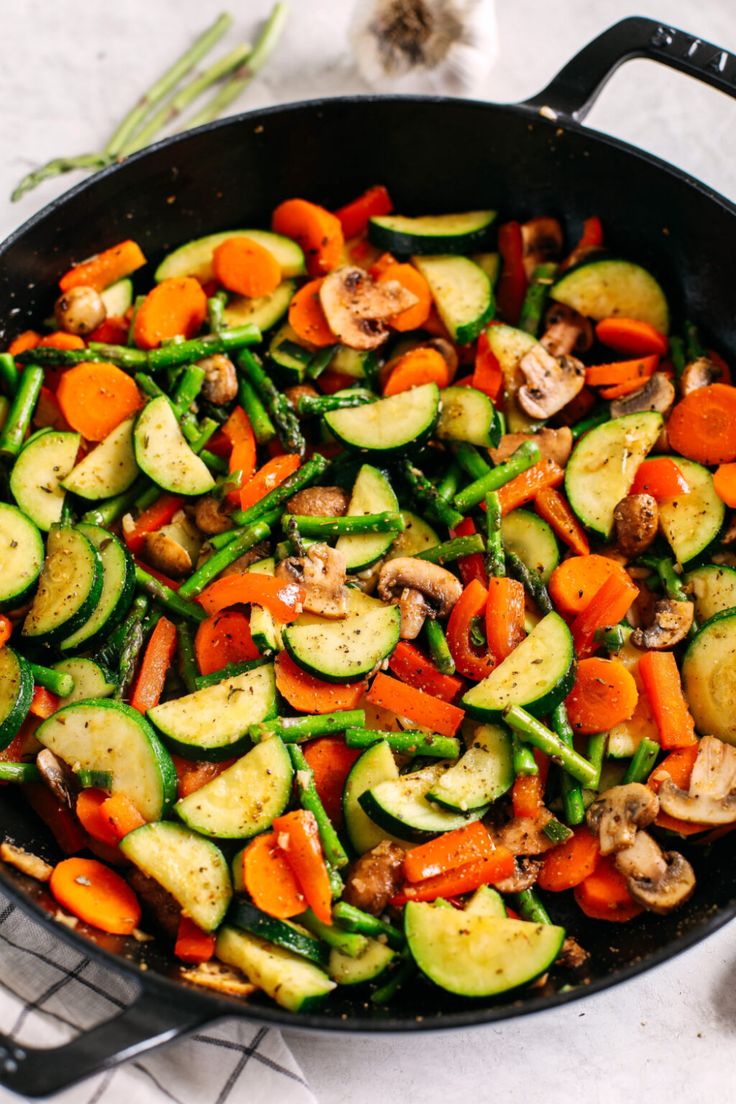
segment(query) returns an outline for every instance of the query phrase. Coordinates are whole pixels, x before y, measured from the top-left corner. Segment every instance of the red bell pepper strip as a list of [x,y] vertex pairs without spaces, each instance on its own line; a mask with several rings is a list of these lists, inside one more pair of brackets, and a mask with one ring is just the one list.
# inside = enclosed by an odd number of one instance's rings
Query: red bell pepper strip
[[441,673],[417,647],[407,641],[400,641],[389,660],[389,669],[403,682],[408,683],[446,702],[453,702],[463,688],[463,682],[458,678]]
[[[488,578],[482,553],[476,552],[458,559],[457,564],[463,582],[465,586],[475,579],[485,587],[487,584]],[[477,531],[475,524],[471,518],[467,517],[450,533],[452,537],[475,535]]]
[[192,964],[201,964],[210,960],[214,954],[216,940],[214,934],[205,932],[200,928],[188,917],[182,915],[180,919],[174,951],[175,956],[182,961]]
[[515,867],[514,855],[505,847],[498,844],[490,857],[477,860],[444,873],[404,887],[390,902],[395,906],[401,906],[410,901],[432,901],[440,897],[444,899],[473,891],[481,886],[501,881],[513,875]]
[[379,706],[409,719],[433,732],[450,737],[455,735],[464,717],[464,711],[459,708],[383,674],[379,672],[365,698],[368,702]]
[[560,539],[566,543],[577,555],[587,555],[590,551],[588,539],[582,527],[570,507],[565,497],[554,488],[549,487],[541,490],[535,497],[534,502],[535,510],[551,527]]
[[340,221],[345,239],[353,238],[366,232],[370,218],[388,214],[393,210],[393,204],[386,188],[382,185],[376,185],[369,188],[361,195],[351,202],[338,209],[334,213]]
[[596,649],[595,635],[597,630],[615,625],[625,616],[638,593],[638,588],[631,582],[627,582],[618,576],[612,574],[605,581],[582,612],[578,614],[572,624],[571,629],[578,658],[583,658],[593,653]]
[[661,746],[666,750],[694,745],[697,741],[694,722],[682,689],[680,675],[673,652],[646,652],[639,660],[638,669],[648,697],[659,733]]
[[518,221],[510,221],[498,227],[498,249],[502,259],[502,266],[497,289],[497,302],[504,319],[513,326],[517,326],[528,284],[524,265],[523,252],[523,239],[521,226]]
[[416,882],[445,873],[475,861],[491,858],[495,851],[495,844],[486,827],[479,820],[468,825],[445,833],[438,837],[407,852],[404,860],[403,871],[406,879],[411,882]]
[[481,654],[472,643],[470,636],[471,624],[475,618],[484,616],[488,596],[488,592],[480,582],[473,580],[465,588],[460,598],[451,612],[447,628],[447,636],[448,644],[458,672],[468,678],[479,681],[491,673],[494,667],[493,658],[487,653]]
[[34,783],[22,786],[23,793],[33,810],[48,827],[62,851],[68,855],[74,854],[84,849],[87,845],[85,834],[71,811],[59,801],[43,783]]
[[664,499],[689,493],[690,488],[680,469],[675,461],[667,457],[658,457],[642,461],[637,471],[629,494],[648,494],[659,501]]
[[210,615],[233,605],[255,603],[268,609],[278,620],[289,622],[294,621],[301,611],[305,592],[297,584],[277,578],[255,574],[228,575],[216,580],[206,588],[196,599]]
[[506,577],[492,577],[489,582],[485,616],[486,634],[489,652],[496,664],[504,660],[524,638],[525,593],[523,585],[516,580]]
[[11,636],[13,628],[13,624],[7,616],[0,614],[0,648],[4,646],[7,643]]
[[601,221],[598,216],[592,216],[584,221],[583,233],[577,244],[560,266],[560,270],[562,271],[580,262],[591,251],[601,248],[603,244],[603,231]]
[[296,878],[307,902],[317,917],[326,924],[332,925],[330,880],[322,848],[316,818],[310,810],[296,810],[277,818],[272,822],[278,846],[286,859]]
[[130,703],[132,707],[142,714],[157,705],[164,687],[165,680],[176,649],[177,637],[177,630],[175,625],[165,617],[161,617],[155,627],[146,647],[133,694]]
[[59,697],[42,686],[36,685],[33,691],[33,695],[30,707],[30,713],[42,719],[46,719],[58,710],[60,702]]
[[492,401],[496,402],[503,388],[504,377],[499,363],[489,346],[487,333],[484,329],[479,336],[477,343],[474,371],[472,378],[472,386],[486,394]]
[[125,542],[132,553],[137,554],[142,550],[146,534],[156,531],[170,522],[175,515],[182,507],[185,500],[180,496],[169,494],[162,494],[152,505],[142,512],[135,522],[133,528],[124,532]]

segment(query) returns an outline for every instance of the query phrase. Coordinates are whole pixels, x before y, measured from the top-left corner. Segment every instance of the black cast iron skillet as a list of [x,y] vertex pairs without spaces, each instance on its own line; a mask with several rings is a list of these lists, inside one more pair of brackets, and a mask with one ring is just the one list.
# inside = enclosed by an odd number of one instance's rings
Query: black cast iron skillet
[[[271,209],[283,199],[298,194],[335,207],[377,180],[387,183],[399,211],[425,212],[493,206],[518,218],[543,213],[558,215],[574,234],[585,216],[601,216],[608,246],[650,267],[664,283],[676,314],[696,318],[714,344],[726,351],[736,347],[736,322],[732,294],[736,207],[677,170],[618,141],[586,130],[579,125],[603,85],[622,62],[635,57],[653,58],[735,96],[736,58],[694,37],[643,18],[627,18],[584,47],[541,94],[520,105],[504,106],[437,98],[389,97],[338,98],[249,113],[163,143],[103,172],[50,205],[0,248],[0,289],[7,338],[49,313],[57,275],[73,262],[127,236],[138,239],[151,261],[187,239],[235,225],[267,225]],[[591,921],[556,899],[555,914],[593,955],[586,985],[561,993],[559,976],[540,988],[489,1002],[459,1001],[420,981],[387,1011],[366,1006],[361,1000],[340,996],[320,1013],[294,1016],[257,997],[246,1004],[189,987],[178,980],[170,950],[162,941],[144,944],[55,924],[43,906],[43,891],[7,867],[0,870],[1,890],[65,940],[141,984],[136,1000],[115,1019],[50,1052],[29,1051],[0,1036],[0,1083],[27,1096],[42,1096],[220,1017],[239,1016],[270,1024],[325,1031],[398,1032],[466,1026],[491,1022],[561,1004],[627,979],[689,947],[736,916],[736,870],[725,839],[695,855],[699,886],[690,904],[671,917],[644,916],[624,927]],[[0,835],[53,858],[53,844],[8,787],[0,791]]]

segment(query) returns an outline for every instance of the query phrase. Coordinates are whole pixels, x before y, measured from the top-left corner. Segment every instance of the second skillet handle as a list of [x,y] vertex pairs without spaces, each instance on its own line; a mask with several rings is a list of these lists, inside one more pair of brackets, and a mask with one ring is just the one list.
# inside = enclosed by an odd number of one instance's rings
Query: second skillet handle
[[736,56],[688,33],[644,17],[633,16],[622,20],[609,28],[588,44],[567,63],[546,88],[521,105],[541,111],[552,119],[582,121],[594,103],[599,93],[620,65],[633,58],[646,58],[657,61],[694,77],[736,98]]

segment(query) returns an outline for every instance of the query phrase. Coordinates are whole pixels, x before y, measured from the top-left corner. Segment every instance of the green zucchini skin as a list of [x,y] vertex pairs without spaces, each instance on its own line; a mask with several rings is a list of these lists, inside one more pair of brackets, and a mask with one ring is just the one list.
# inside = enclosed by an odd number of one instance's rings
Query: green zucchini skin
[[728,609],[715,615],[701,627],[690,643],[682,662],[681,671],[684,692],[698,732],[702,735],[713,735],[728,743],[736,745],[736,712],[734,708],[734,692],[736,688],[736,609]]
[[[283,631],[283,639],[286,650],[296,663],[311,674],[330,682],[342,683],[355,681],[370,674],[382,660],[391,654],[399,640],[400,624],[400,613],[397,606],[383,606],[354,592],[350,599],[351,606],[345,619],[331,622],[316,618],[303,618],[286,626]],[[360,631],[360,635],[356,634],[356,625]]]
[[80,628],[60,643],[60,649],[64,652],[80,650],[91,651],[101,646],[126,615],[130,607],[135,589],[135,564],[129,551],[115,535],[100,527],[86,523],[80,523],[77,528],[95,547],[101,559],[103,576],[100,597],[91,615]]
[[9,479],[10,490],[19,508],[40,529],[47,532],[60,521],[66,495],[62,482],[74,467],[81,439],[78,433],[48,429],[43,429],[30,437],[23,446],[13,466]]
[[260,988],[281,1006],[293,1012],[307,1012],[319,1008],[336,985],[315,963],[248,932],[242,931],[230,925],[225,925],[219,930],[216,947],[216,955],[220,960],[241,970],[253,984]]
[[11,609],[22,606],[31,594],[41,574],[45,556],[43,541],[39,529],[20,509],[8,503],[0,503],[0,609]]
[[492,285],[484,270],[466,257],[443,254],[431,256],[418,256],[414,258],[415,265],[429,284],[438,313],[453,338],[458,344],[463,345],[475,340],[494,313],[495,303]]
[[[63,526],[54,526],[49,534],[46,558],[36,593],[23,625],[22,636],[36,644],[56,645],[81,628],[88,620],[100,599],[103,585],[103,569],[100,554],[86,535],[79,529]],[[71,572],[65,569],[71,564]]]
[[697,621],[703,623],[717,614],[736,607],[736,569],[722,564],[709,564],[690,570],[684,579],[695,605],[695,616]]
[[271,252],[279,263],[284,278],[300,276],[306,272],[304,254],[296,242],[270,231],[247,229],[234,229],[204,236],[182,244],[163,259],[156,270],[154,278],[157,283],[169,278],[192,276],[204,283],[214,278],[212,263],[214,251],[223,241],[233,237],[245,237],[255,241]]
[[679,456],[670,457],[676,464],[689,486],[689,493],[661,501],[659,508],[660,527],[669,543],[678,562],[682,564],[693,564],[699,562],[716,543],[726,521],[726,506],[716,493],[711,472],[703,466]]
[[661,333],[667,334],[669,330],[669,308],[665,294],[657,280],[643,267],[632,262],[618,259],[598,259],[582,263],[564,274],[550,289],[550,298],[574,308],[580,313],[597,321],[615,315],[633,318],[650,324]]
[[325,946],[310,934],[291,923],[273,917],[262,911],[250,902],[238,897],[233,902],[228,913],[227,922],[235,927],[261,937],[263,939],[312,962],[319,966],[325,966],[329,957]]
[[479,251],[492,241],[496,212],[491,210],[480,210],[452,215],[408,217],[398,215],[376,216],[370,219],[368,229],[369,241],[378,248],[398,255],[443,253],[458,254]]
[[552,573],[559,563],[560,556],[558,543],[549,524],[530,510],[519,508],[509,513],[502,519],[501,531],[504,547],[516,554],[526,567],[537,572],[543,583],[547,583]]
[[368,817],[388,833],[416,842],[422,842],[444,832],[454,830],[480,818],[487,810],[487,805],[465,812],[450,811],[431,802],[430,795],[438,786],[444,773],[448,768],[448,763],[439,763],[376,785],[360,794],[357,801]]
[[0,751],[7,747],[18,733],[28,713],[33,696],[34,682],[30,667],[22,656],[6,645],[0,651]]
[[323,418],[328,430],[349,449],[365,453],[372,453],[389,458],[400,455],[413,448],[417,448],[427,440],[434,429],[439,413],[440,394],[436,384],[430,383],[396,395],[384,398],[366,406],[330,411]]

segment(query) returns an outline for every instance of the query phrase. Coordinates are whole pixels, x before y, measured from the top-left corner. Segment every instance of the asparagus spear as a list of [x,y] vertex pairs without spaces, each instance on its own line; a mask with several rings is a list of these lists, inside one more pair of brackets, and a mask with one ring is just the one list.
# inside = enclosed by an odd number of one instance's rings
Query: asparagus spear
[[659,744],[647,738],[643,738],[630,762],[622,781],[623,784],[634,782],[642,783],[646,781],[653,768],[661,749]]
[[258,444],[264,444],[271,440],[276,434],[275,428],[263,404],[254,389],[249,382],[241,377],[239,381],[239,401],[249,418]]
[[345,733],[345,742],[349,747],[365,748],[384,740],[388,743],[392,750],[398,754],[414,756],[418,755],[442,759],[458,759],[460,752],[460,745],[458,739],[420,731],[404,731],[400,732],[376,730],[370,730],[363,728],[348,728]]
[[149,600],[144,596],[138,596],[134,601],[130,612],[124,624],[122,641],[118,666],[118,677],[114,697],[118,700],[122,700],[127,694],[132,683],[138,658],[142,649],[145,637],[143,622],[149,607]]
[[454,538],[416,554],[416,558],[440,565],[444,565],[455,561],[460,558],[483,551],[483,543],[482,538],[478,533],[467,536]]
[[295,743],[305,741],[315,737],[344,731],[348,728],[359,729],[365,723],[365,712],[359,709],[338,711],[319,715],[295,717],[279,717],[252,725],[249,729],[249,735],[255,743],[275,735],[287,743]]
[[539,607],[542,612],[546,614],[553,610],[553,605],[546,587],[537,572],[525,565],[517,555],[509,550],[505,551],[505,559],[509,574],[522,583],[526,591]]
[[538,445],[531,441],[525,441],[517,448],[508,461],[500,464],[458,492],[453,499],[453,504],[459,511],[466,513],[483,500],[489,492],[496,491],[539,461],[540,453]]
[[[583,800],[582,786],[566,772],[562,772],[560,780],[565,818],[568,825],[576,826],[584,822],[585,815],[585,808]],[[560,739],[569,747],[573,747],[574,741],[574,734],[569,722],[565,704],[561,701],[551,713],[552,727]]]
[[535,267],[522,306],[519,323],[519,328],[536,337],[539,331],[550,289],[559,265],[555,263],[543,263]]
[[455,662],[449,648],[445,633],[439,622],[428,617],[424,624],[424,631],[433,661],[435,665],[442,674],[453,675],[456,669]]
[[388,511],[380,513],[340,517],[284,514],[281,519],[282,529],[291,535],[291,528],[295,527],[301,536],[315,540],[325,540],[344,535],[357,535],[379,533],[401,533],[405,528],[405,523],[401,513]]
[[461,443],[455,447],[455,456],[458,463],[463,470],[470,476],[472,480],[478,480],[493,470],[490,464],[483,457],[474,446],[466,443]]
[[2,353],[0,356],[0,382],[7,396],[14,396],[17,388],[19,379],[14,357],[8,353]]
[[301,489],[320,477],[328,466],[328,461],[319,454],[315,454],[310,460],[305,463],[287,479],[257,503],[246,510],[235,511],[231,517],[237,526],[244,526],[262,518],[266,514],[282,506],[296,491]]
[[141,567],[136,565],[135,573],[137,586],[145,591],[165,608],[178,617],[196,622],[200,622],[206,619],[207,615],[204,609],[199,605],[188,601],[166,585],[153,577]]
[[280,439],[285,450],[303,456],[306,447],[297,416],[290,401],[277,389],[256,358],[249,350],[243,349],[238,358],[238,364],[266,407],[275,425]]
[[287,745],[289,755],[296,772],[296,784],[302,808],[311,812],[315,816],[325,858],[329,866],[339,869],[347,865],[349,861],[347,854],[325,810],[316,788],[313,773],[299,745],[294,742]]
[[11,404],[0,438],[0,456],[7,458],[16,458],[21,448],[37,403],[44,377],[44,373],[41,367],[28,366],[24,371],[18,387]]
[[485,496],[487,527],[486,568],[490,577],[500,577],[505,576],[506,572],[505,556],[501,533],[501,506],[497,491],[492,491]]
[[399,468],[411,491],[430,519],[451,529],[455,528],[463,521],[463,516],[441,497],[435,487],[427,477],[406,458],[400,463]]
[[234,540],[218,551],[203,563],[179,588],[178,596],[185,599],[199,595],[212,580],[239,557],[270,535],[269,526],[259,521],[248,527]]
[[359,407],[376,401],[376,396],[363,390],[353,389],[339,394],[314,396],[306,395],[302,396],[298,399],[296,408],[299,415],[304,417],[321,415],[333,410]]
[[574,778],[587,787],[596,779],[596,766],[571,748],[556,734],[520,706],[509,706],[504,711],[504,717],[507,722],[519,735],[522,740],[532,744],[551,757]]
[[74,679],[70,674],[32,663],[29,663],[35,683],[40,686],[44,687],[60,697],[64,697],[71,693],[74,687]]

